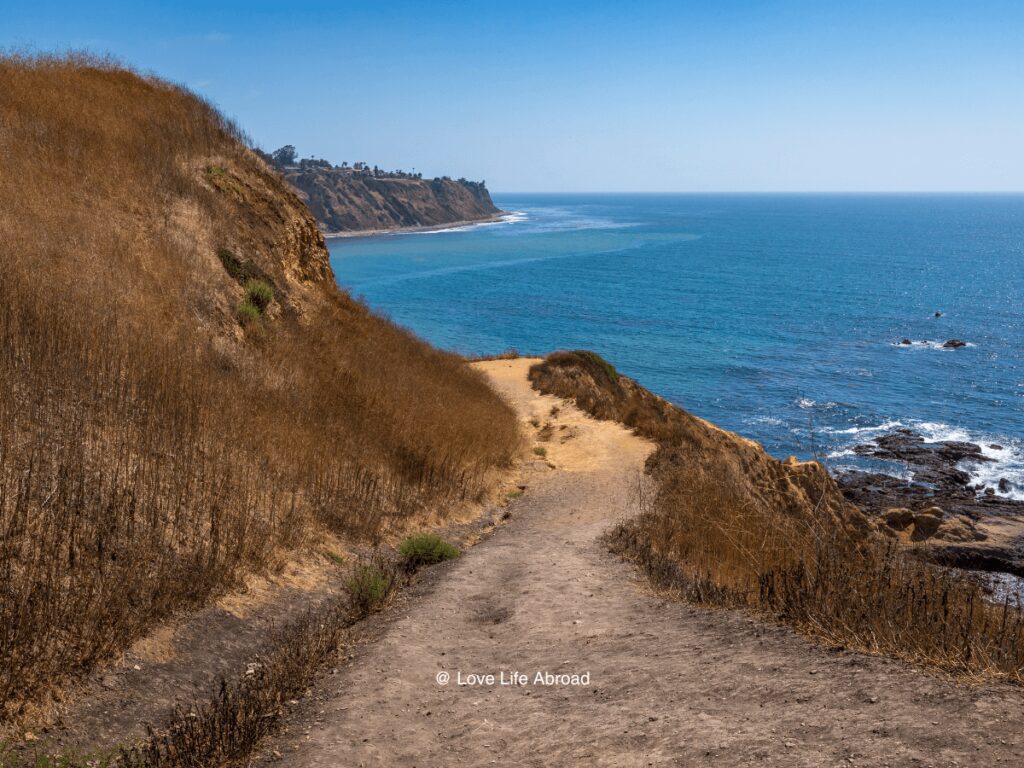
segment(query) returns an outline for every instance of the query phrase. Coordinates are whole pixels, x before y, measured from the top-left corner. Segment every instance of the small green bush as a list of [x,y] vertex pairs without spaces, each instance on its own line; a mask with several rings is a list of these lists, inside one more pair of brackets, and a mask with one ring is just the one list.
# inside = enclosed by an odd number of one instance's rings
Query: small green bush
[[435,534],[423,533],[411,536],[400,544],[399,551],[405,562],[407,569],[412,570],[425,565],[429,565],[456,558],[461,554],[459,549],[441,538]]
[[239,258],[228,248],[219,248],[217,252],[218,257],[229,276],[238,281],[244,280],[247,276],[247,271]]
[[534,454],[540,457],[546,457],[547,452],[545,447],[541,446],[536,446],[532,449]]
[[262,312],[267,308],[274,298],[274,292],[272,287],[262,280],[250,279],[245,283],[246,298]]
[[236,316],[239,322],[243,326],[247,326],[260,323],[262,317],[262,313],[259,307],[248,299],[246,299],[240,302],[236,310]]
[[618,383],[619,374],[613,365],[607,361],[598,354],[589,350],[574,350],[572,354],[576,355],[592,368],[596,368],[602,371],[612,383]]
[[346,584],[349,593],[351,610],[358,616],[365,616],[378,608],[388,597],[395,585],[394,574],[379,565],[360,565]]
[[345,562],[345,557],[333,551],[329,550],[324,551],[325,556],[331,560],[338,565],[343,565]]

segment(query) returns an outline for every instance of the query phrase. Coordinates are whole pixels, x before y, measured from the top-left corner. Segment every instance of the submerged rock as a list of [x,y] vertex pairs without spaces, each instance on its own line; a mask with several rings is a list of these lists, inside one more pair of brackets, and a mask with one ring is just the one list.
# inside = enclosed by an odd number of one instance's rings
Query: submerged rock
[[965,341],[958,339],[950,339],[943,343],[943,348],[959,348],[967,346],[967,344]]

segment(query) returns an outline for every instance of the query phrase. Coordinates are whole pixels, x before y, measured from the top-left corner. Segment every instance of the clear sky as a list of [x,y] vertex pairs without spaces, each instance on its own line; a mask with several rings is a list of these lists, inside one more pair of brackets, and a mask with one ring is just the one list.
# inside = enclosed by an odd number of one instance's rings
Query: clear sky
[[293,143],[301,154],[384,166],[486,180],[492,191],[689,191],[1024,190],[1024,1],[720,0],[660,2],[442,2],[265,2],[252,0],[102,3],[0,0],[0,47],[33,51],[80,49],[108,53],[137,68],[189,85],[235,118],[264,150]]

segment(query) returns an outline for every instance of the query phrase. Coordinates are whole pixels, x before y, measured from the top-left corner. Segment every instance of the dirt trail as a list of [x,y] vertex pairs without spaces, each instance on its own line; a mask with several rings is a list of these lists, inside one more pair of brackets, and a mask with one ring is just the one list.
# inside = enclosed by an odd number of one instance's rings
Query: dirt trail
[[[631,492],[651,445],[613,424],[591,420],[561,401],[534,393],[526,380],[527,360],[480,363],[525,419],[553,423],[553,433],[546,445],[553,471],[541,460],[525,471],[526,494],[511,505],[512,519],[491,537],[426,578],[424,586],[382,618],[378,636],[321,685],[288,722],[288,733],[269,748],[266,759],[290,766],[720,766],[966,766],[1021,765],[1024,760],[1024,696],[1013,688],[962,688],[899,663],[818,647],[787,631],[726,610],[707,610],[659,598],[648,590],[634,569],[607,553],[597,540],[615,519],[631,514]],[[457,675],[513,673],[527,674],[527,685],[457,685]],[[589,674],[589,685],[534,684],[536,672]],[[446,686],[437,681],[441,672],[452,675]]]

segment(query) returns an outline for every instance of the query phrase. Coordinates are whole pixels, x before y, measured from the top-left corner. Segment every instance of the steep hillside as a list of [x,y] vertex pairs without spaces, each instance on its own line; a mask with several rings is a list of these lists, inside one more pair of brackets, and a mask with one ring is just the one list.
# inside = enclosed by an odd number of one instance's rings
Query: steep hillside
[[0,371],[0,667],[0,713],[15,714],[27,699],[115,654],[165,616],[206,601],[327,529],[353,539],[375,540],[423,514],[482,497],[519,444],[516,417],[478,373],[370,312],[337,289],[322,236],[303,203],[212,107],[178,87],[96,60],[0,58]]
[[333,168],[310,167],[284,170],[285,179],[297,190],[325,232],[338,233],[365,230],[384,230],[410,227],[433,226],[488,219],[502,213],[493,203],[484,183],[444,178],[427,179],[378,177]]

